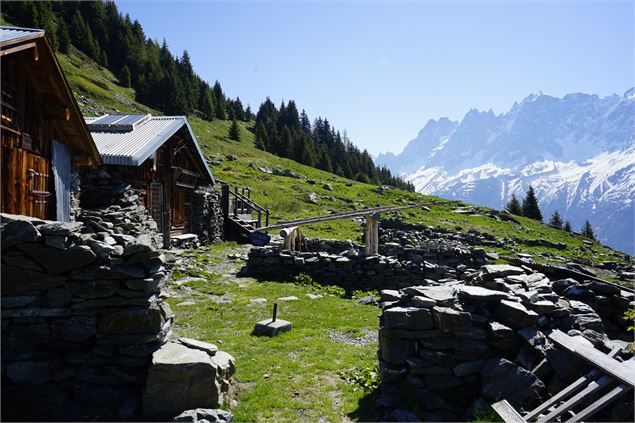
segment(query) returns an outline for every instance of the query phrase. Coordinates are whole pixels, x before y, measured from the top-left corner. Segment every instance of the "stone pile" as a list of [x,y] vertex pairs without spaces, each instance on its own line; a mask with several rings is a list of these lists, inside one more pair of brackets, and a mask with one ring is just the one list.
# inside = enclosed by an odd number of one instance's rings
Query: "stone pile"
[[107,170],[103,169],[87,170],[82,175],[81,193],[80,197],[82,208],[76,219],[83,222],[95,232],[106,232],[133,236],[148,235],[152,240],[153,244],[156,248],[163,246],[163,238],[156,221],[152,218],[150,211],[146,209],[138,191],[134,189],[129,183],[123,182],[114,170]]
[[[584,362],[554,347],[548,336],[555,328],[581,339],[606,353],[616,346],[624,347],[631,338],[627,334],[623,313],[634,306],[635,295],[613,285],[569,279],[551,281],[542,274],[518,267],[506,265],[487,265],[465,275],[464,279],[437,283],[429,281],[399,290],[381,291],[382,313],[380,320],[379,353],[382,387],[381,403],[389,409],[402,410],[401,398],[413,398],[418,417],[428,421],[464,421],[472,419],[478,410],[486,410],[487,405],[505,398],[517,409],[529,409],[540,400],[558,392],[588,369]],[[630,417],[618,414],[607,417],[617,421]]]
[[285,275],[292,276],[301,273],[307,273],[322,283],[339,285],[346,289],[361,289],[366,290],[407,287],[425,279],[436,281],[461,277],[469,269],[487,263],[484,250],[479,248],[458,247],[440,248],[427,246],[413,247],[402,247],[394,242],[379,246],[390,256],[378,255],[368,256],[359,249],[363,248],[348,241],[305,239],[302,245],[306,252],[294,252],[281,249],[277,246],[255,247],[250,250],[247,265],[249,272],[257,276]]
[[[153,236],[143,234],[136,237],[120,232],[118,226],[111,227],[102,220],[103,230],[88,222],[49,222],[21,216],[2,215],[1,243],[2,253],[2,420],[140,420],[142,412],[168,420],[187,409],[202,407],[216,408],[228,388],[234,365],[233,358],[212,345],[192,340],[178,340],[178,354],[164,353],[173,343],[166,343],[171,336],[172,312],[160,293],[169,277],[162,251],[157,248]],[[167,410],[172,414],[166,416],[164,401],[157,401],[157,392],[172,399],[173,406],[183,408]],[[192,367],[208,369],[203,373],[186,380],[185,376]],[[160,378],[155,375],[166,369],[170,369]]]
[[201,189],[194,193],[193,203],[192,224],[192,233],[198,235],[199,239],[206,242],[219,242],[224,236],[224,220],[221,201],[221,196],[217,191]]

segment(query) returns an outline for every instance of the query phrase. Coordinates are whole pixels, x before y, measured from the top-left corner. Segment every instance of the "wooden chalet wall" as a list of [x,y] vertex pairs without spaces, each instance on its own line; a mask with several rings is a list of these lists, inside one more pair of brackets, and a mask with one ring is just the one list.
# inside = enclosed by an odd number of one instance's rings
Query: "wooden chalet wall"
[[53,138],[61,139],[54,127],[52,120],[47,118],[44,106],[29,77],[28,66],[33,60],[33,52],[28,50],[2,57],[1,71],[2,100],[1,139],[2,145],[1,212],[25,215],[45,219],[55,219],[55,201],[51,168],[51,146]]

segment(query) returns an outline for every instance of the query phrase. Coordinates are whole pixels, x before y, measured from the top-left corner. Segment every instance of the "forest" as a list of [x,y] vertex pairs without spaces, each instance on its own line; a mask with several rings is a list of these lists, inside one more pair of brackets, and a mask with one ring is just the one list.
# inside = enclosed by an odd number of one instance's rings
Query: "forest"
[[180,57],[172,54],[166,41],[159,42],[147,37],[139,21],[122,15],[113,1],[85,1],[79,2],[49,1],[3,2],[2,12],[5,19],[18,26],[44,29],[52,46],[61,53],[68,53],[71,45],[114,73],[122,85],[135,89],[137,101],[168,115],[195,115],[204,120],[232,120],[248,122],[255,120],[256,145],[262,150],[349,178],[378,185],[383,184],[414,191],[414,185],[394,175],[386,168],[376,167],[368,151],[361,151],[344,135],[331,126],[327,118],[317,117],[312,125],[304,109],[300,115],[294,101],[282,103],[278,109],[268,98],[261,104],[257,114],[253,114],[249,105],[245,108],[239,97],[232,99],[226,96],[219,81],[212,84],[202,79],[194,70],[187,49]]

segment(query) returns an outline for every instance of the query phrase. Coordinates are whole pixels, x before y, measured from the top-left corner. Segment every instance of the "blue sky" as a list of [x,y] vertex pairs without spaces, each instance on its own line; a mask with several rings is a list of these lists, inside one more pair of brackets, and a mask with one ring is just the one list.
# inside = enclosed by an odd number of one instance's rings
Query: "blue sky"
[[196,72],[211,82],[218,79],[229,96],[238,96],[255,110],[268,95],[277,105],[282,100],[294,99],[299,107],[306,109],[312,119],[320,115],[326,117],[340,130],[346,130],[353,142],[375,154],[386,151],[399,152],[431,118],[447,117],[458,120],[471,108],[504,112],[529,94],[538,92],[558,96],[580,91],[602,95],[621,94],[634,85],[634,2],[468,1],[420,2],[378,1],[284,1],[272,2],[154,1],[116,1],[121,11],[140,21],[148,36],[160,40],[165,38],[172,52],[178,55],[188,49]]

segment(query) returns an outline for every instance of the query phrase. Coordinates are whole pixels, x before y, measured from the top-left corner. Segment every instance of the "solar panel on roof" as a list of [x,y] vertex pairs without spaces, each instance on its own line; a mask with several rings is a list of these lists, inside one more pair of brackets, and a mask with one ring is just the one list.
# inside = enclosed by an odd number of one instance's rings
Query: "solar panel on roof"
[[106,115],[95,120],[86,123],[91,131],[107,131],[118,132],[122,131],[125,132],[132,131],[137,127],[148,121],[152,117],[148,113],[147,115],[135,114],[129,115],[123,114],[113,114],[109,115]]

